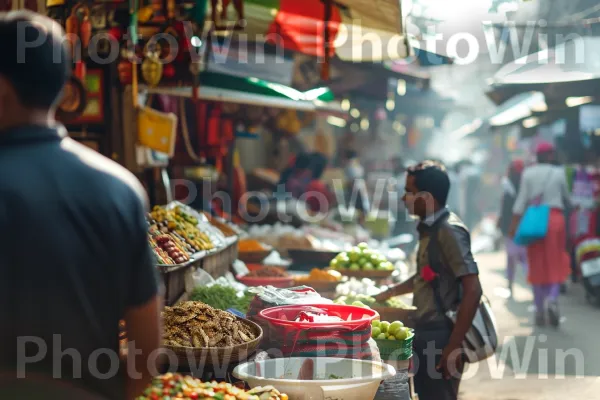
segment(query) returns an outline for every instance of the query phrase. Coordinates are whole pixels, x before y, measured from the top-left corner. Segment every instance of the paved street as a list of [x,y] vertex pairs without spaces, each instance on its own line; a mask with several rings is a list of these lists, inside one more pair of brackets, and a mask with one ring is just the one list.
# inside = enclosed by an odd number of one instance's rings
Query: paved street
[[596,309],[586,303],[583,288],[579,285],[572,285],[567,294],[561,297],[561,310],[565,321],[559,330],[548,328],[535,328],[532,323],[532,295],[521,270],[513,301],[506,298],[504,271],[504,255],[500,253],[478,255],[484,290],[491,302],[499,323],[502,346],[497,357],[478,366],[476,371],[471,370],[471,377],[464,382],[461,391],[461,400],[531,400],[600,399],[600,309]]

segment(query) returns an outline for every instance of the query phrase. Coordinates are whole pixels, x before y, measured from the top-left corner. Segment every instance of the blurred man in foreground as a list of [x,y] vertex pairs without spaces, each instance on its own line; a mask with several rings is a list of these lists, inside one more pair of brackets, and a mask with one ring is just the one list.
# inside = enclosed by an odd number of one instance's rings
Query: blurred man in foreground
[[[443,166],[434,162],[424,162],[408,169],[404,199],[408,211],[420,218],[419,231],[419,247],[417,261],[417,274],[405,282],[390,288],[377,296],[377,301],[384,301],[391,297],[414,292],[414,304],[417,308],[417,315],[414,344],[417,367],[415,378],[415,390],[421,400],[456,400],[464,364],[462,353],[462,344],[479,306],[482,291],[478,276],[478,268],[471,253],[469,232],[457,216],[447,210],[446,205],[450,184],[449,178]],[[447,310],[459,310],[455,324],[445,314]],[[429,260],[429,248],[433,244],[437,260]],[[437,290],[442,304],[438,304],[434,290]]]
[[[130,173],[115,163],[68,138],[64,129],[54,121],[55,109],[71,68],[63,30],[52,20],[30,12],[0,13],[0,168],[2,175],[0,182],[0,326],[0,398],[4,398],[21,378],[29,379],[30,386],[47,385],[49,380],[60,378],[55,386],[77,386],[104,398],[131,399],[140,394],[151,378],[153,351],[158,348],[160,340],[159,314],[160,300],[153,259],[147,243],[147,226],[145,221],[146,199],[142,186]],[[137,358],[131,354],[127,371],[119,364],[119,322],[122,318],[126,320],[128,339],[135,342]]]

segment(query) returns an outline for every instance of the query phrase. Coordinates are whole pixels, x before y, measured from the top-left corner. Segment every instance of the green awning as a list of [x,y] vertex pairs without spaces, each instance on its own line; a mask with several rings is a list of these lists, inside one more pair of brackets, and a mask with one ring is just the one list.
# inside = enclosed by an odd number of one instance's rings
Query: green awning
[[[334,96],[330,89],[326,87],[316,88],[303,93],[291,87],[255,78],[247,78],[211,72],[202,72],[199,77],[200,87],[198,95],[200,99],[215,101],[221,101],[242,104],[246,104],[311,111],[318,109],[324,103],[333,102]],[[151,93],[164,94],[176,96],[192,97],[192,87],[155,87],[147,89]]]

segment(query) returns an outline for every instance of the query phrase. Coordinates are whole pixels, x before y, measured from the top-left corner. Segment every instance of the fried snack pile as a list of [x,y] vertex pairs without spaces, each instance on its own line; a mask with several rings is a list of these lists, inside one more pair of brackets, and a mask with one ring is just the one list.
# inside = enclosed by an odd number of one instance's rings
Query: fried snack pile
[[288,400],[288,396],[281,393],[271,386],[260,388],[256,388],[247,392],[228,383],[204,382],[190,376],[184,376],[179,374],[167,373],[167,374],[156,377],[151,384],[142,395],[136,399],[138,400],[178,399],[191,400],[217,399],[236,400]]
[[173,307],[166,307],[162,313],[164,324],[164,331],[163,340],[164,344],[170,346],[203,348],[204,347],[225,347],[243,344],[256,339],[256,334],[246,325],[236,318],[233,314],[213,308],[201,302],[187,301]]

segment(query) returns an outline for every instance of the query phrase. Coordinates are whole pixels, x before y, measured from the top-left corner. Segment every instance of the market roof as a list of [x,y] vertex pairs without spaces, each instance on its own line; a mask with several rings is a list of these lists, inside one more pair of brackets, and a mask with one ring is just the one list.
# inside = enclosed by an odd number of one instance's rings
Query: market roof
[[[335,104],[332,92],[326,87],[322,87],[303,92],[287,86],[255,78],[246,78],[210,72],[203,72],[200,76],[200,85],[198,96],[201,100],[222,101],[241,104],[249,104],[280,108],[287,108],[310,111],[321,109],[334,111],[338,109]],[[182,87],[160,87],[148,88],[148,92],[152,93],[188,97],[192,97],[192,88],[188,86]]]
[[[491,89],[487,94],[492,100],[499,104],[517,94],[534,90],[544,91],[547,98],[558,96],[562,97],[591,95],[597,91],[597,85],[600,81],[600,37],[579,37],[561,44],[551,49],[541,51],[518,59],[502,67],[495,75],[489,84]],[[590,85],[593,80],[594,84]]]

